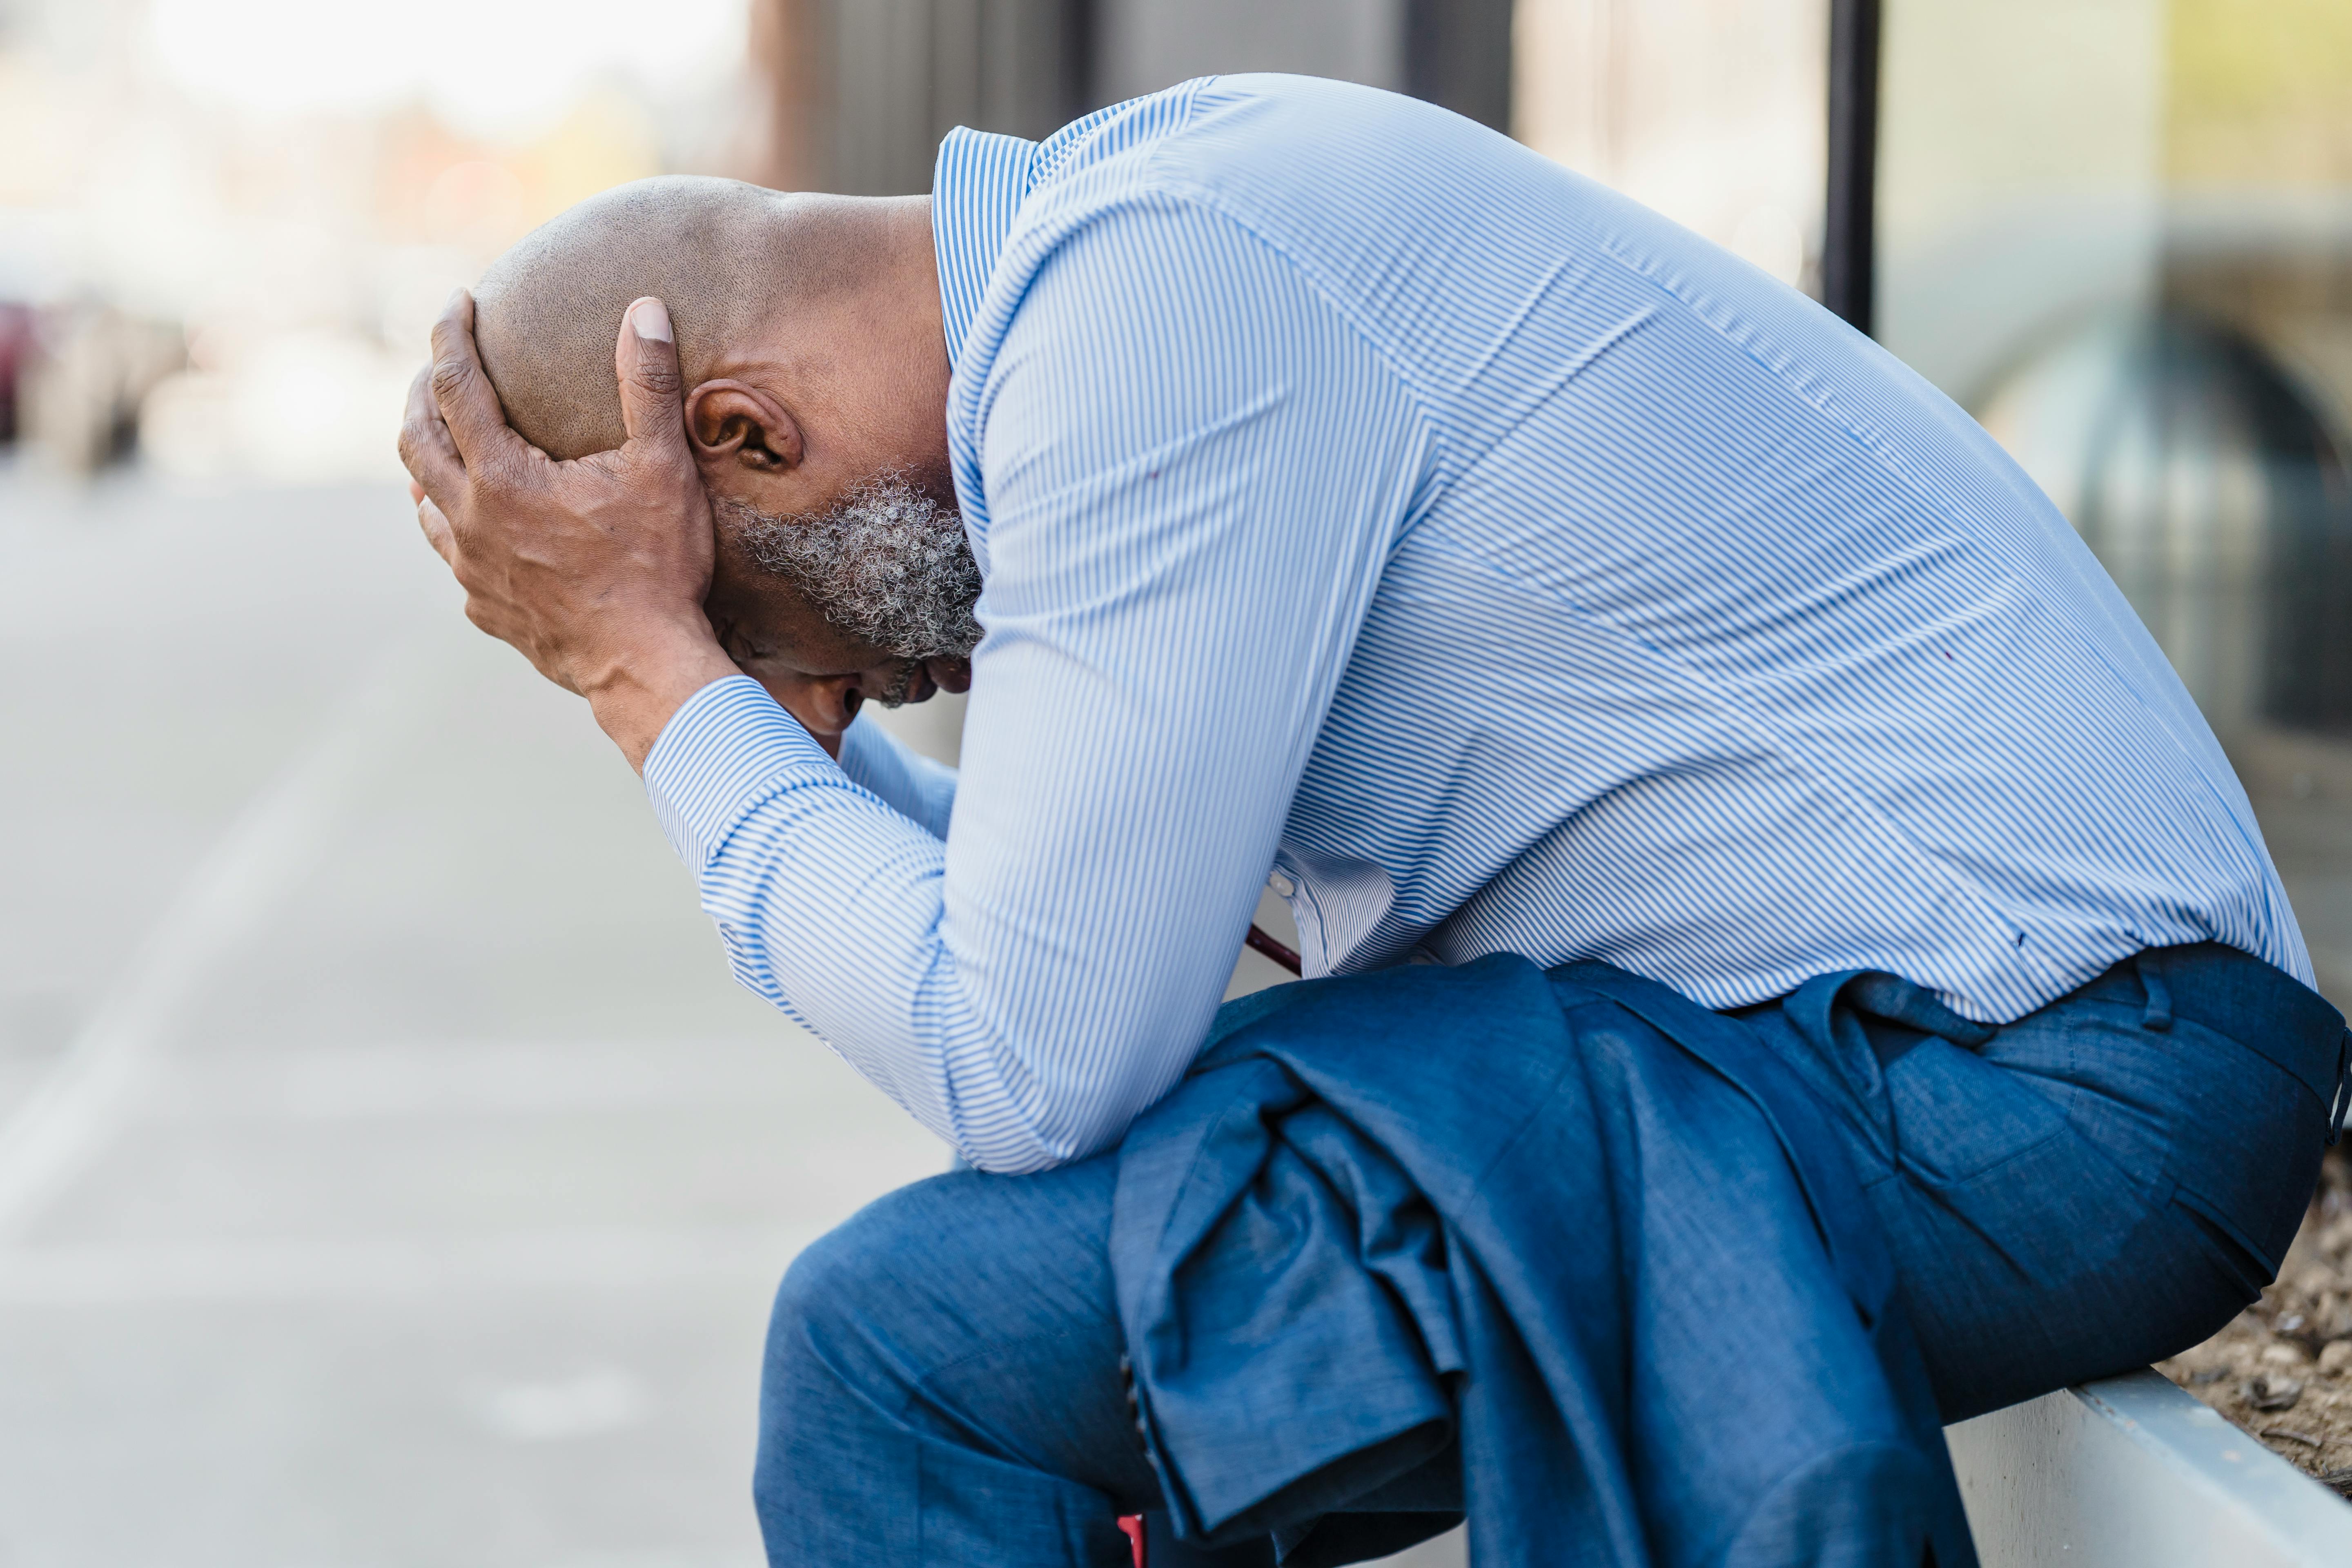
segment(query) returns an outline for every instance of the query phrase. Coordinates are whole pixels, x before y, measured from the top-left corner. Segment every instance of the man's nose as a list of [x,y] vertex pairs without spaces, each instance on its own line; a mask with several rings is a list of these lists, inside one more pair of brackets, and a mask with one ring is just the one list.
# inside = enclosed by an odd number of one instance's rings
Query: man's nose
[[807,695],[814,710],[811,717],[814,724],[832,733],[840,733],[849,726],[863,702],[866,679],[861,675],[847,675],[809,682]]
[[863,700],[860,677],[852,676],[816,679],[803,678],[781,679],[770,675],[761,680],[772,697],[831,753],[837,755],[840,736],[850,724]]

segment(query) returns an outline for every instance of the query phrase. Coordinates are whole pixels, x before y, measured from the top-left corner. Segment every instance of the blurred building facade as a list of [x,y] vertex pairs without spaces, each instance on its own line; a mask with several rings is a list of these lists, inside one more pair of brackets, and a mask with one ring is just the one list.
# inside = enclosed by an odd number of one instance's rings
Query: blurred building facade
[[[2252,781],[2274,773],[2281,735],[2352,732],[2352,643],[2342,628],[2352,588],[2352,6],[2326,0],[1886,0],[1878,174],[1878,337],[1990,426],[2074,522],[2145,620]],[[2305,788],[2352,789],[2352,769],[2310,766],[2310,748],[2289,748]]]
[[778,186],[879,194],[926,190],[938,137],[957,123],[1037,137],[1091,108],[1205,72],[1273,68],[1348,78],[1444,102],[1654,206],[1795,287],[1819,292],[1825,223],[1831,6],[1879,14],[1874,333],[1994,429],[2092,542],[2223,732],[2352,731],[2352,660],[2332,631],[2352,562],[2352,6],[2340,0],[676,0],[651,44],[627,0],[581,0],[556,37],[538,0],[417,0],[388,33],[362,8],[313,8],[291,0],[0,0],[0,431],[24,434],[68,469],[90,469],[133,446],[172,473],[297,479],[395,473],[387,431],[438,302],[526,229],[596,189],[661,170],[737,174]]
[[439,302],[524,231],[589,194],[663,169],[722,170],[740,153],[749,79],[743,50],[746,0],[675,0],[650,38],[625,0],[580,0],[553,29],[541,0],[412,0],[403,7],[311,6],[290,0],[0,0],[0,440],[20,434],[38,462],[85,474],[131,450],[163,472],[200,482],[397,477],[389,433]]
[[1289,71],[1357,80],[1435,100],[1502,130],[1511,123],[1512,0],[757,0],[751,24],[770,143],[761,170],[773,184],[879,195],[928,190],[938,140],[957,124],[1035,138],[1097,107],[1212,72]]
[[1743,257],[1785,282],[1817,292],[1826,171],[1827,0],[1519,0],[1517,16],[1514,132],[1533,148],[1629,195]]

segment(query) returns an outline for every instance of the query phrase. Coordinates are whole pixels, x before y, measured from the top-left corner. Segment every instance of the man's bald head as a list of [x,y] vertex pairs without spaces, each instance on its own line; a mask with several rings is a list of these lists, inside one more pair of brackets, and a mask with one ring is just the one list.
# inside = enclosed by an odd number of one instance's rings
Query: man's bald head
[[559,460],[614,449],[626,440],[614,356],[625,313],[637,298],[657,297],[668,307],[683,383],[683,435],[709,495],[719,546],[706,606],[740,665],[793,689],[811,681],[892,701],[932,679],[931,663],[966,659],[981,637],[974,607],[982,583],[948,479],[944,411],[949,379],[927,198],[877,199],[780,194],[733,182],[674,176],[621,186],[579,205],[526,237],[494,264],[475,291],[474,342],[514,432]]
[[571,458],[619,447],[625,438],[612,356],[624,313],[637,297],[657,296],[669,310],[687,386],[705,379],[722,351],[782,310],[821,296],[852,280],[854,247],[845,243],[854,204],[835,198],[786,195],[729,180],[669,175],[621,185],[579,204],[527,236],[492,264],[475,290],[478,351],[515,430],[556,458]]

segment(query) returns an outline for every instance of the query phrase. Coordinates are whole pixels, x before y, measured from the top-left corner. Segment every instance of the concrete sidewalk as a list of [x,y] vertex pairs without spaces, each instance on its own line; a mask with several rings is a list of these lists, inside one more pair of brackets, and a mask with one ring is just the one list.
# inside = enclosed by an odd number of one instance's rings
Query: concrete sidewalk
[[76,497],[17,480],[0,499],[0,692],[12,740],[0,836],[5,872],[0,1153],[0,1563],[54,1564],[751,1564],[760,1559],[745,1488],[766,1300],[794,1249],[876,1194],[940,1167],[939,1146],[805,1035],[738,991],[631,774],[578,704],[464,624],[397,491],[173,497],[131,479]]
[[882,1191],[940,1168],[942,1149],[810,1037],[738,990],[632,775],[577,703],[465,624],[397,489],[172,493],[131,476],[78,493],[0,470],[0,709],[15,764],[0,772],[0,1563],[57,1568],[696,1568],[760,1563],[747,1489],[758,1360],[769,1294],[796,1247]]

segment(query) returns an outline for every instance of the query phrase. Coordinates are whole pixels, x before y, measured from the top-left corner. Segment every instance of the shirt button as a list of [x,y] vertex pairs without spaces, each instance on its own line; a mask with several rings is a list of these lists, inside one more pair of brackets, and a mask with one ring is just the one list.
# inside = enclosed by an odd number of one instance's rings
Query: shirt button
[[1278,870],[1270,873],[1266,885],[1277,896],[1287,900],[1295,895],[1297,889],[1292,879]]

